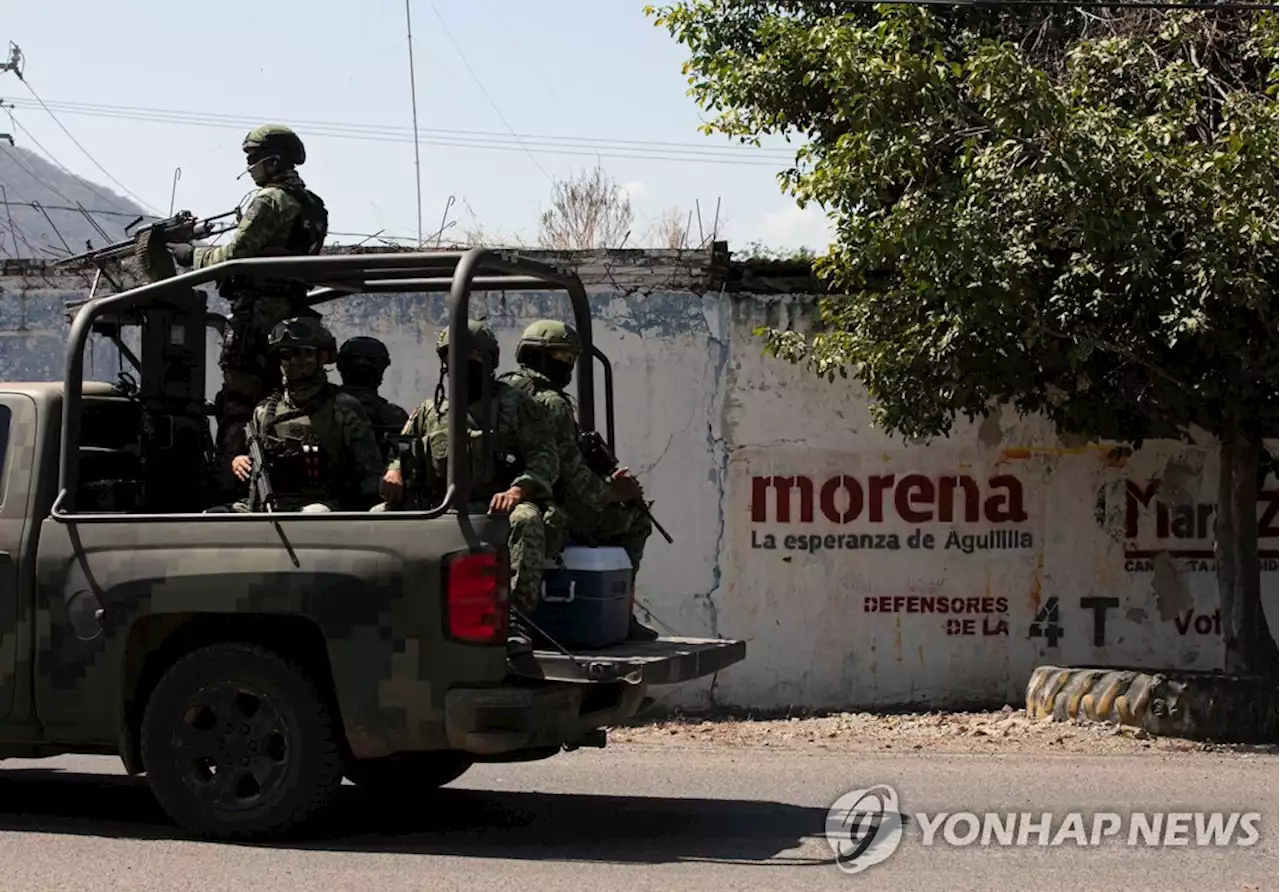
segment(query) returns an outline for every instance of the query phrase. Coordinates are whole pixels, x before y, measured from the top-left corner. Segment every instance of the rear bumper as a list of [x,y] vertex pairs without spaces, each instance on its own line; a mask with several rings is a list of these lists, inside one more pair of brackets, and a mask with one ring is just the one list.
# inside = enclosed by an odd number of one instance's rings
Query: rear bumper
[[590,731],[621,723],[635,714],[644,698],[648,684],[623,684],[613,685],[560,684],[535,687],[452,688],[445,698],[445,722],[449,748],[479,755],[491,755],[525,749],[575,743]]

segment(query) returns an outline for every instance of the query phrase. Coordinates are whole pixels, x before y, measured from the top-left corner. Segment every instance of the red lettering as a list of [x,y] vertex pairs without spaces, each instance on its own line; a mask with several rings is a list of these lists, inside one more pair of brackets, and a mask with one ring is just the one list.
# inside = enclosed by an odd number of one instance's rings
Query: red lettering
[[989,597],[984,597],[981,601],[983,613],[989,613],[993,612],[993,598]]
[[1001,596],[996,598],[996,612],[1000,613],[1004,613],[1008,612],[1008,602],[1006,597]]
[[1133,482],[1126,479],[1125,488],[1125,536],[1130,539],[1138,537],[1139,506],[1148,507],[1157,492],[1159,485],[1159,481],[1151,481],[1145,489],[1141,489]]
[[934,612],[934,597],[921,597],[920,600],[921,612],[928,613]]
[[876,612],[876,597],[869,596],[864,598],[864,612]]
[[951,612],[956,613],[963,613],[965,608],[965,602],[963,598],[958,597],[951,599]]
[[767,490],[772,485],[775,491],[775,519],[781,523],[791,522],[791,492],[793,485],[800,493],[800,522],[809,523],[813,522],[813,482],[806,476],[753,477],[751,513],[753,522],[761,523],[767,521]]
[[1180,635],[1186,635],[1191,623],[1193,615],[1193,610],[1188,610],[1180,617],[1175,617],[1174,621],[1177,630]]
[[907,613],[920,613],[919,606],[920,598],[915,596],[911,596],[907,598]]
[[966,606],[966,612],[971,613],[977,613],[979,609],[979,603],[980,599],[976,597],[971,597],[967,599]]
[[884,518],[883,512],[884,492],[892,489],[895,479],[895,475],[872,475],[869,480],[870,493],[869,506],[869,521],[875,523],[882,523]]
[[963,620],[963,630],[962,634],[967,635],[976,635],[976,621],[970,617]]
[[[843,475],[829,479],[821,488],[820,497],[820,508],[827,519],[835,523],[845,524],[857,518],[863,508],[863,493],[860,485],[855,478]],[[836,492],[843,488],[847,494],[847,508],[842,512],[838,510],[836,504]]]
[[1023,493],[1020,481],[1011,475],[999,475],[989,480],[989,486],[1003,488],[1005,493],[994,493],[983,503],[987,520],[993,523],[1014,522],[1025,522],[1028,517],[1023,505]]
[[893,600],[894,606],[894,612],[901,612],[906,599],[902,596],[894,596]]
[[[899,517],[909,523],[922,523],[931,521],[933,516],[932,506],[935,496],[933,481],[921,474],[910,474],[903,477],[895,491],[895,510]],[[924,510],[917,510],[916,501],[923,502]]]
[[[1173,538],[1185,540],[1194,539],[1211,539],[1213,535],[1212,522],[1217,509],[1214,503],[1169,504],[1156,498],[1160,485],[1160,480],[1148,482],[1144,487],[1126,479],[1125,495],[1124,536],[1129,539],[1137,539],[1140,535],[1140,524],[1144,509],[1154,509],[1154,537],[1159,540]],[[1275,490],[1264,490],[1259,493],[1258,539],[1274,539],[1280,537],[1280,493]]]
[[879,608],[880,612],[892,612],[892,598],[888,596],[881,596],[879,600]]
[[976,483],[973,479],[967,476],[946,476],[939,479],[939,513],[938,520],[942,522],[949,522],[953,520],[954,504],[954,495],[957,484],[965,490],[964,517],[966,522],[977,522],[979,518],[979,495]]
[[1259,520],[1258,538],[1280,538],[1280,524],[1277,520],[1277,516],[1280,511],[1280,492],[1273,490],[1260,492],[1260,501],[1264,506],[1262,515]]
[[830,523],[847,524],[861,517],[864,506],[867,511],[866,520],[871,523],[883,523],[887,510],[906,523],[951,522],[960,514],[965,522],[1020,523],[1028,519],[1021,481],[1010,475],[997,475],[986,481],[989,489],[985,499],[977,481],[968,475],[945,476],[934,479],[919,473],[910,473],[899,479],[893,474],[870,475],[864,484],[854,476],[842,474],[828,478],[819,485],[807,475],[752,477],[750,511],[753,524],[770,521],[770,489],[773,490],[772,521],[790,524],[798,507],[798,523],[813,523],[816,489],[818,508]]

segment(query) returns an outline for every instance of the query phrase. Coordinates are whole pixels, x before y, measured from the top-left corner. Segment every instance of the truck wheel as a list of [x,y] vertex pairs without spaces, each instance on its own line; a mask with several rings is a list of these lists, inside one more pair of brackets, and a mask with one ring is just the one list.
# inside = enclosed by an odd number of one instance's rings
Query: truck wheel
[[196,835],[219,839],[277,838],[304,825],[323,810],[342,781],[343,761],[334,722],[323,697],[294,664],[262,648],[240,642],[201,647],[174,664],[162,678],[147,703],[141,731],[142,759],[154,797],[177,824]]
[[431,792],[463,775],[474,763],[465,753],[446,750],[416,753],[407,753],[379,759],[361,760],[353,765],[347,775],[353,784],[365,791],[380,797],[411,797]]

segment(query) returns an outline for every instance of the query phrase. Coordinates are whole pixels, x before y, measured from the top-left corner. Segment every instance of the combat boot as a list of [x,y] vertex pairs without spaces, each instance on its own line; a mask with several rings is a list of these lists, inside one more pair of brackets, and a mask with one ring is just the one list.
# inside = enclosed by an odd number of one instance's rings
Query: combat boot
[[510,620],[507,641],[507,647],[508,655],[520,655],[533,652],[533,637],[523,621],[513,615]]
[[660,636],[659,632],[643,624],[632,613],[629,623],[629,629],[626,641],[648,641],[655,640]]

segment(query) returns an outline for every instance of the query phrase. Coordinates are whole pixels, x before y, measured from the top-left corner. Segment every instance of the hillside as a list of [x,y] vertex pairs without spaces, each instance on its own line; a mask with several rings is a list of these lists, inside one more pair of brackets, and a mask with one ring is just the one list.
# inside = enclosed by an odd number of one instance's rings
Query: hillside
[[[86,240],[96,247],[128,237],[123,228],[145,212],[134,203],[101,186],[78,177],[51,163],[35,152],[0,141],[0,182],[8,205],[0,205],[0,258],[52,259],[87,250]],[[93,221],[106,232],[105,238],[77,207],[77,203],[92,212]],[[47,217],[32,202],[44,208]]]

